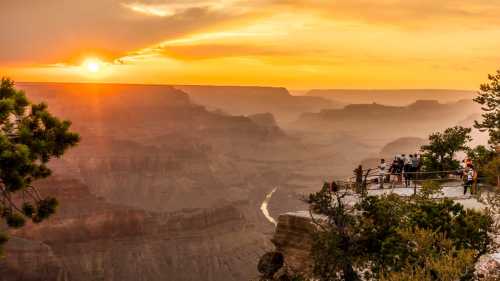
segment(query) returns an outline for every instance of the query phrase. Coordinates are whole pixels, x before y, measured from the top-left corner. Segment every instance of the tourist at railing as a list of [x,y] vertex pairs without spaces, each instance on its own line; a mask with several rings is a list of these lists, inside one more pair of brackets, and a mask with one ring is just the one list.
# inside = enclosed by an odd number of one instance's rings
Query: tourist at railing
[[378,167],[379,177],[379,186],[382,190],[384,186],[384,183],[387,171],[388,171],[387,166],[386,162],[385,164],[385,159],[381,159]]
[[468,189],[470,188],[471,195],[472,194],[474,193],[472,188],[474,183],[474,170],[472,164],[469,164],[465,170],[464,175],[465,179],[464,190],[464,195],[466,195]]

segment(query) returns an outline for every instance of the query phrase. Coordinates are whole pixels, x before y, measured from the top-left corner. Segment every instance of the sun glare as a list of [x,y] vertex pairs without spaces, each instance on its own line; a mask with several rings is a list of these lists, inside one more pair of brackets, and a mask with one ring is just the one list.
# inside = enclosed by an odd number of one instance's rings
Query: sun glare
[[86,70],[87,71],[91,73],[97,73],[101,70],[103,63],[98,59],[93,58],[89,58],[84,61],[83,65]]

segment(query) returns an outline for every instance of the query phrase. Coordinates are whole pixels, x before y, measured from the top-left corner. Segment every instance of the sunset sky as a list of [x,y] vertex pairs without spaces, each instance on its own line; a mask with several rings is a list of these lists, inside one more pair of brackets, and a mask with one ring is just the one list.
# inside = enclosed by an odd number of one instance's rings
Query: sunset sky
[[500,67],[500,1],[494,0],[265,0],[140,0],[136,1],[120,0],[0,0],[0,76],[9,76],[17,81],[102,82],[170,84],[264,85],[288,87],[292,89],[327,88],[435,88],[476,89],[486,76]]

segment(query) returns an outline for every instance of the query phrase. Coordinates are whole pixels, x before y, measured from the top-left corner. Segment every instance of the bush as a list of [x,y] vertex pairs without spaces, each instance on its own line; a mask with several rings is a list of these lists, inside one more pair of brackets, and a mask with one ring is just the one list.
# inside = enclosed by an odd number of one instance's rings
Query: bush
[[[347,280],[360,280],[359,269],[369,269],[369,277],[379,280],[459,280],[450,278],[456,276],[465,277],[470,275],[469,270],[477,257],[487,251],[490,240],[488,236],[492,221],[490,216],[473,210],[465,210],[463,206],[448,199],[433,199],[432,195],[440,191],[435,182],[427,182],[422,192],[410,198],[391,195],[377,197],[369,195],[351,209],[342,203],[343,195],[324,188],[319,192],[310,196],[311,209],[320,211],[329,218],[326,226],[322,226],[315,236],[313,249],[314,269],[314,278],[322,281]],[[410,276],[416,276],[423,279],[406,279]]]

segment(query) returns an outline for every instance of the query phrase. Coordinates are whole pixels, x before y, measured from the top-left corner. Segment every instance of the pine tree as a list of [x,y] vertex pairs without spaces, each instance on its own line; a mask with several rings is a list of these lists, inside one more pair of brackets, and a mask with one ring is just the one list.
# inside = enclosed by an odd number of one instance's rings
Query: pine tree
[[[55,157],[61,157],[67,149],[77,144],[79,140],[79,135],[70,131],[71,121],[61,120],[49,113],[45,103],[34,104],[29,101],[23,91],[15,89],[14,82],[7,78],[2,78],[0,84],[0,216],[7,226],[17,228],[25,225],[26,220],[30,220],[35,223],[39,223],[54,213],[58,204],[56,198],[49,196],[43,198],[34,185],[36,180],[46,178],[51,175],[51,170],[47,165],[50,160]],[[7,241],[7,235],[0,233],[0,246]]]
[[500,70],[497,70],[496,74],[490,75],[488,76],[489,82],[481,85],[480,88],[479,95],[473,100],[480,104],[484,113],[482,114],[483,120],[479,122],[475,120],[475,127],[482,131],[488,131],[490,136],[490,140],[489,141],[492,146],[500,145]]

